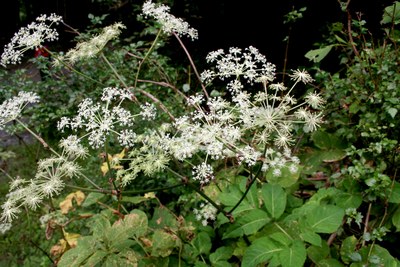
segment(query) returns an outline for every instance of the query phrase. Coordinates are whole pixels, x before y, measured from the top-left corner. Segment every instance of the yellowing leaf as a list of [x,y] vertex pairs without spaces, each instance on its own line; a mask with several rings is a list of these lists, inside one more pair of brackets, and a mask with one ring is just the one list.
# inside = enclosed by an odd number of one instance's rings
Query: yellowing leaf
[[124,149],[118,154],[116,154],[112,156],[109,154],[107,154],[108,163],[107,161],[103,162],[100,168],[102,173],[103,173],[103,176],[105,176],[109,170],[109,164],[112,170],[113,169],[121,169],[124,167],[121,165],[119,165],[119,160],[123,158],[125,155],[125,149]]
[[76,247],[78,238],[82,235],[74,233],[69,233],[65,232],[64,235],[66,241],[71,248],[72,248]]
[[155,198],[155,193],[154,192],[151,192],[147,193],[143,196],[146,198],[150,199]]
[[62,213],[62,214],[66,214],[71,210],[73,209],[73,205],[72,201],[74,198],[78,206],[80,206],[82,202],[83,202],[85,198],[85,194],[81,191],[77,191],[73,193],[71,193],[61,202],[60,202],[59,206]]

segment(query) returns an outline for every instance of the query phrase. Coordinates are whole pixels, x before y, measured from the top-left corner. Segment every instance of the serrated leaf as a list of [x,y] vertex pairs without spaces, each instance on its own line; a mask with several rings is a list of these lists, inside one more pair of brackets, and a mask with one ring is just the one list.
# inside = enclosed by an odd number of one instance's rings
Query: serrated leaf
[[304,266],[305,261],[307,256],[306,247],[305,249],[304,243],[298,240],[295,240],[291,246],[289,247],[284,248],[279,254],[280,264],[281,262],[282,267],[295,267],[299,266],[300,267]]
[[229,227],[223,236],[223,239],[230,238],[239,237],[245,235],[250,235],[255,233],[264,226],[271,220],[267,213],[259,209],[255,209],[238,218],[231,227]]
[[342,222],[344,214],[344,209],[333,205],[320,205],[313,208],[311,212],[306,216],[306,221],[314,232],[321,233],[333,233],[338,229]]
[[244,254],[242,263],[242,267],[253,267],[259,265],[257,264],[265,263],[269,260],[275,255],[280,252],[285,248],[280,246],[279,246],[273,241],[267,237],[263,237],[254,241],[252,245],[247,248]]
[[262,196],[264,203],[265,207],[271,216],[272,218],[277,219],[284,213],[286,207],[287,197],[286,193],[280,185],[276,184],[264,184],[262,187]]
[[320,61],[328,55],[334,45],[331,45],[321,48],[308,51],[305,55],[306,58],[316,63],[320,62]]

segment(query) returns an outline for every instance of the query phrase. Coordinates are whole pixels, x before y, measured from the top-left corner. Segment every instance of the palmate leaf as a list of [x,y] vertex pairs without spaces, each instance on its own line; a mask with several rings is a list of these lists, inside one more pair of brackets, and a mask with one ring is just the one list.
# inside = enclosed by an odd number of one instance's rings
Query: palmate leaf
[[247,248],[244,254],[242,262],[242,267],[252,267],[256,266],[261,263],[267,262],[275,255],[285,249],[285,247],[276,243],[268,237],[263,237],[254,241],[252,245]]

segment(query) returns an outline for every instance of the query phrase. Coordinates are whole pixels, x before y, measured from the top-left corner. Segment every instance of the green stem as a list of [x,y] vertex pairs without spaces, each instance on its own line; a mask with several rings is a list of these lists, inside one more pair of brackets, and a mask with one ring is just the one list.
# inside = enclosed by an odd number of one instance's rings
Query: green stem
[[[43,138],[42,138],[30,129],[30,128],[17,118],[15,120],[25,129],[41,143],[44,148],[49,150],[58,157],[62,158],[61,157],[61,155],[52,148],[45,142]],[[92,180],[82,173],[79,173],[79,175],[89,182],[91,184],[97,188],[97,189],[101,189],[97,184],[92,181]]]
[[119,74],[115,68],[109,61],[105,56],[103,52],[101,52],[101,56],[102,58],[107,64],[113,72],[117,78],[123,85],[126,89],[128,87],[126,83],[125,83],[123,79]]
[[218,210],[218,211],[224,213],[222,214],[226,214],[226,213],[222,208],[221,206],[216,203],[203,192],[198,188],[198,186],[193,184],[188,181],[187,177],[185,177],[181,175],[173,170],[167,167],[167,170],[179,177],[184,183],[193,189],[200,195],[204,198]]
[[62,60],[49,50],[45,48],[44,48],[46,51],[47,52],[59,62],[68,69],[73,72],[91,81],[101,85],[104,87],[105,85],[102,83],[81,72],[71,66]]
[[146,60],[154,48],[157,42],[159,37],[161,34],[162,30],[160,29],[157,34],[151,46],[147,52],[142,60],[140,61],[137,72],[136,73],[134,85],[134,89],[136,89],[139,75],[141,68],[142,65]]

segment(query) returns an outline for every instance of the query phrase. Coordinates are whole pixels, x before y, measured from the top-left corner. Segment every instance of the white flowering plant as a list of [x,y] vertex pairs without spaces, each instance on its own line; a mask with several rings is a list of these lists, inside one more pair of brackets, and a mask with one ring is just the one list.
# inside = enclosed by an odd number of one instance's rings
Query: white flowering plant
[[[128,67],[122,70],[111,59],[117,58],[103,52],[128,27],[120,23],[105,27],[90,39],[82,41],[64,54],[48,51],[52,56],[52,67],[73,71],[92,84],[97,84],[102,92],[77,99],[75,113],[60,117],[55,130],[62,138],[57,143],[59,147],[52,147],[27,125],[26,108],[33,109],[41,97],[32,92],[22,92],[0,104],[0,129],[7,128],[11,122],[16,122],[33,135],[50,155],[38,162],[35,173],[28,177],[13,177],[3,170],[10,180],[9,190],[1,207],[0,232],[5,234],[26,210],[44,211],[45,205],[50,210],[39,220],[46,229],[46,237],[50,238],[55,231],[60,230],[62,237],[51,249],[49,258],[60,266],[108,264],[137,266],[143,264],[162,266],[169,264],[187,266],[229,266],[241,263],[243,267],[267,263],[285,266],[301,266],[315,259],[307,256],[307,250],[322,246],[322,234],[336,234],[344,221],[345,209],[338,204],[340,196],[335,194],[334,190],[317,192],[309,201],[299,195],[303,165],[298,154],[302,136],[314,134],[324,122],[323,110],[326,102],[316,87],[311,86],[315,79],[304,69],[292,70],[286,83],[278,80],[275,67],[256,47],[219,49],[209,53],[205,60],[211,66],[200,73],[182,39],[187,37],[192,41],[198,38],[198,32],[185,21],[172,15],[168,6],[147,0],[142,7],[141,19],[152,20],[158,29],[155,39],[146,51],[129,51],[125,54],[135,63],[126,63]],[[57,33],[53,26],[60,23],[72,30],[58,15],[43,16],[36,22],[21,30],[6,47],[1,60],[2,65],[18,63],[27,49],[43,48],[44,42],[56,40]],[[173,84],[154,53],[157,45],[172,37],[176,39],[186,55],[198,85],[195,89]],[[98,81],[78,65],[91,60],[100,60],[108,69],[108,81]],[[145,64],[154,66],[159,71],[152,81],[149,77]],[[73,224],[79,220],[85,220],[85,231]],[[277,252],[273,255],[257,255],[266,249]],[[215,81],[223,85],[215,96]],[[345,214],[352,218],[358,213],[354,210]],[[166,96],[166,88],[171,96]]]

